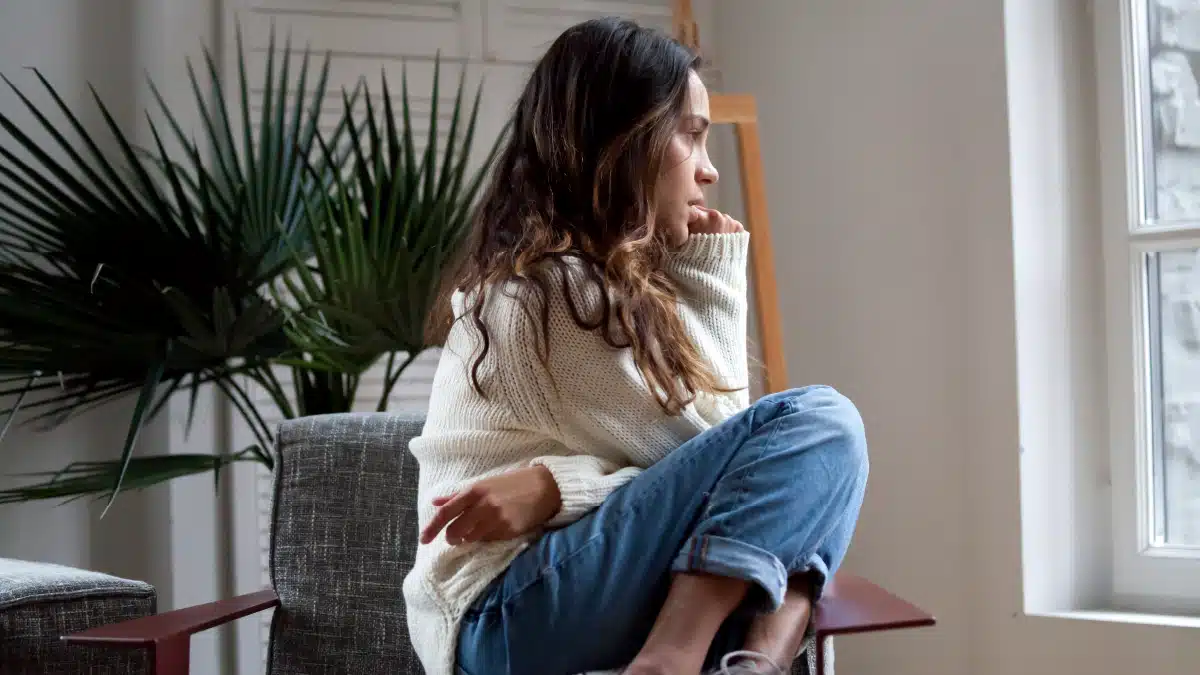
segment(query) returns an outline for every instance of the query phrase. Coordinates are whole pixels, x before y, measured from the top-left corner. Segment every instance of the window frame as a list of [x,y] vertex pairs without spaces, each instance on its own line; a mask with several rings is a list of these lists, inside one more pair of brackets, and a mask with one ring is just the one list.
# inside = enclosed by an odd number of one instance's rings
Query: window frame
[[1200,612],[1200,548],[1157,544],[1154,522],[1155,474],[1153,461],[1155,424],[1149,351],[1154,330],[1147,309],[1151,302],[1148,257],[1150,253],[1200,247],[1200,222],[1160,224],[1144,216],[1152,192],[1154,153],[1149,105],[1149,0],[1107,0],[1092,3],[1095,30],[1101,202],[1105,288],[1107,378],[1109,410],[1109,453],[1112,505],[1112,602],[1118,608],[1139,611]]

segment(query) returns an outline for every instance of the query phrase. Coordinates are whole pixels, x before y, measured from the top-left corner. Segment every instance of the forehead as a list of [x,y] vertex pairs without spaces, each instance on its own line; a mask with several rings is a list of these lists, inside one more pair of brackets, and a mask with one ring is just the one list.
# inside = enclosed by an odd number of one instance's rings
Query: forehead
[[692,71],[689,75],[688,90],[688,100],[687,109],[690,114],[697,115],[705,117],[709,117],[709,98],[707,89],[696,72]]

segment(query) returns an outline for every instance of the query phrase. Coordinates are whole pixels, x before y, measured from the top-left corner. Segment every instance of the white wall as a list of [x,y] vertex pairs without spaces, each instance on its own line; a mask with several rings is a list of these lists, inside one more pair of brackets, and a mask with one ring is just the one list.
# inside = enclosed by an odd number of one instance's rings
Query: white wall
[[[1086,186],[1087,178],[1066,172],[1089,151],[1076,131],[1066,133],[1053,118],[1037,129],[1016,126],[1040,120],[1007,115],[1010,93],[1015,106],[1027,106],[1060,85],[1079,93],[1087,59],[1072,50],[1091,47],[1081,35],[1091,24],[1083,0],[1010,0],[1006,3],[951,0],[798,0],[790,2],[717,2],[716,35],[726,90],[754,93],[758,100],[791,383],[828,382],[848,393],[863,410],[872,449],[872,475],[860,528],[846,565],[938,614],[939,625],[932,629],[841,639],[838,660],[840,672],[926,675],[1192,673],[1200,654],[1194,631],[1167,628],[1024,616],[1021,552],[1016,325],[1014,286],[1014,217],[1027,245],[1046,212],[1065,218],[1084,218],[1088,209],[1026,179],[1009,174],[1011,151],[1061,141],[1070,155],[1044,173]],[[1040,65],[1024,53],[1007,70],[1005,19],[1013,22],[1014,38],[1041,39],[1044,53],[1056,59]],[[1030,84],[1041,68],[1054,71]]]

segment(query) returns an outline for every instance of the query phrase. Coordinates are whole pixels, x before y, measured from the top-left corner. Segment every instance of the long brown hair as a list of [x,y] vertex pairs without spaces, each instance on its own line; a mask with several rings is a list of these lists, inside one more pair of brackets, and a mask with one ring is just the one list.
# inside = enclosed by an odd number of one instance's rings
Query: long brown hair
[[[562,293],[574,322],[582,329],[597,332],[612,348],[630,348],[635,364],[664,411],[676,415],[704,391],[725,391],[686,333],[678,312],[676,287],[663,270],[668,251],[653,222],[655,188],[668,147],[687,102],[689,74],[700,66],[699,56],[666,35],[625,20],[609,18],[584,22],[563,32],[536,65],[514,111],[507,140],[479,208],[465,256],[448,280],[447,291],[464,290],[468,306],[460,318],[469,318],[483,338],[470,372],[474,388],[483,395],[478,373],[491,341],[484,310],[489,292],[516,292],[523,309],[541,324],[541,360],[549,362],[549,294]],[[455,318],[446,314],[437,325],[443,333]],[[595,298],[598,302],[580,302],[581,297]]]

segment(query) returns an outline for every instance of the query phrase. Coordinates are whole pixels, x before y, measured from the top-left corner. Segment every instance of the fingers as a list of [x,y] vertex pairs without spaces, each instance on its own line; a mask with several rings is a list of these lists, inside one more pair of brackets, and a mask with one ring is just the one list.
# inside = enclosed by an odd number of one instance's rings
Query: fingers
[[434,498],[432,503],[440,509],[422,533],[421,542],[427,544],[433,541],[441,530],[445,528],[445,535],[448,543],[453,546],[482,541],[494,541],[508,539],[512,536],[499,520],[498,511],[487,504],[482,496],[476,495],[469,498],[460,498],[464,493],[453,493],[449,495]]
[[478,539],[477,532],[488,526],[493,518],[493,509],[489,508],[482,500],[475,503],[449,525],[446,529],[446,539],[451,546],[474,542]]
[[742,232],[744,228],[740,222],[717,210],[693,205],[692,210],[692,215],[688,225],[690,233],[718,234]]
[[420,540],[422,544],[427,544],[433,541],[437,536],[449,523],[462,514],[480,498],[476,490],[469,490],[450,497],[439,507],[431,521],[422,532]]

